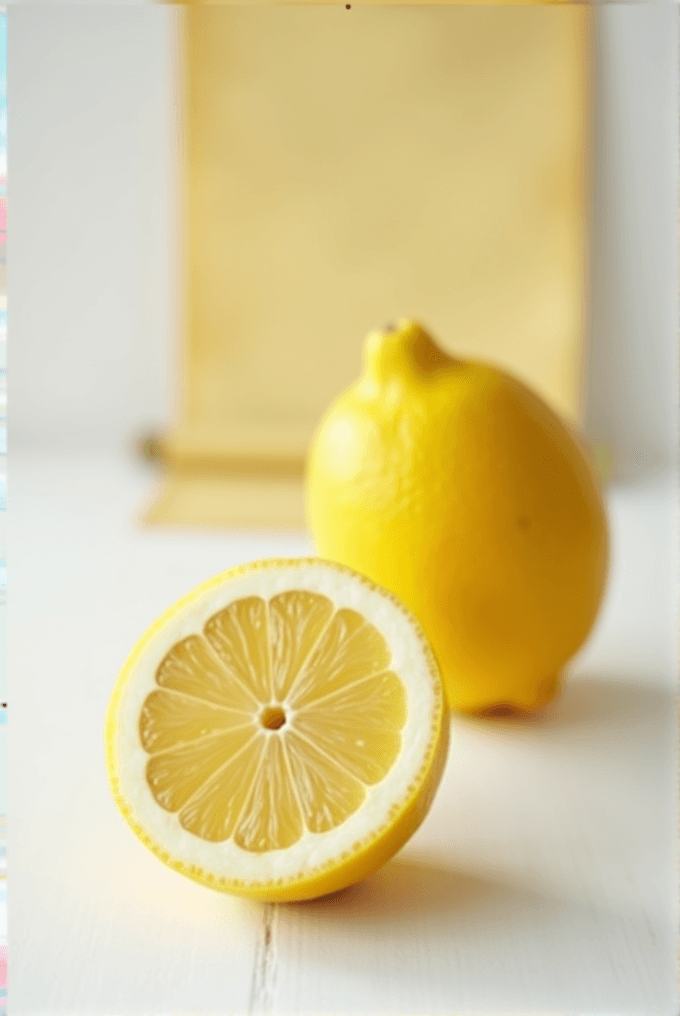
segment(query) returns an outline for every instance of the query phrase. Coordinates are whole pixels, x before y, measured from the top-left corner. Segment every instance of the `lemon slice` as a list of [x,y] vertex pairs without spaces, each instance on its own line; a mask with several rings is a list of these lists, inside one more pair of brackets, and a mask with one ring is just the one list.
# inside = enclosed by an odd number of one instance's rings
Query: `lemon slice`
[[417,621],[395,597],[349,569],[315,559],[260,561],[216,576],[175,604],[148,630],[128,658],[113,693],[106,720],[107,769],[115,800],[135,834],[164,862],[186,876],[215,889],[273,901],[309,899],[348,886],[372,872],[400,847],[424,819],[440,778],[446,756],[447,730],[443,690],[435,660]]

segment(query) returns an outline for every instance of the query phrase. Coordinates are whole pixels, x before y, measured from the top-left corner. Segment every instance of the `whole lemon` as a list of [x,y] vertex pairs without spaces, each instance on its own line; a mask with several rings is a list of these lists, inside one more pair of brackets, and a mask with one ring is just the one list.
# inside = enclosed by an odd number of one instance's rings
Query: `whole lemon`
[[415,322],[402,321],[367,336],[362,377],[329,408],[312,441],[308,462],[306,495],[308,520],[319,556],[347,565],[396,593],[420,619],[440,664],[450,705],[464,712],[538,711],[558,690],[562,667],[583,643],[592,628],[603,594],[607,570],[608,542],[606,516],[594,467],[577,435],[526,385],[493,365],[450,358]]

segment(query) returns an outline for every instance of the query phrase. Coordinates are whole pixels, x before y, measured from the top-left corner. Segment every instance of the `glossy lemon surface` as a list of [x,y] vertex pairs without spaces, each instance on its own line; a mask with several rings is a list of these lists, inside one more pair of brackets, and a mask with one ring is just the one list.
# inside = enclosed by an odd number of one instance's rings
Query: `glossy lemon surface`
[[418,624],[396,598],[348,569],[317,560],[261,561],[215,577],[175,605],[145,634],[128,659],[113,694],[106,722],[107,764],[115,800],[133,830],[148,847],[171,867],[213,888],[274,901],[303,899],[328,893],[365,877],[398,849],[423,819],[442,773],[447,743],[444,694],[434,658]]
[[422,623],[441,668],[450,705],[466,712],[537,711],[557,692],[562,669],[590,633],[602,599],[607,569],[608,543],[606,517],[597,476],[582,439],[522,382],[489,364],[457,360],[444,353],[417,323],[403,320],[395,326],[371,333],[366,342],[363,375],[328,410],[315,435],[309,455],[306,496],[309,523],[319,554],[356,569],[399,596]]

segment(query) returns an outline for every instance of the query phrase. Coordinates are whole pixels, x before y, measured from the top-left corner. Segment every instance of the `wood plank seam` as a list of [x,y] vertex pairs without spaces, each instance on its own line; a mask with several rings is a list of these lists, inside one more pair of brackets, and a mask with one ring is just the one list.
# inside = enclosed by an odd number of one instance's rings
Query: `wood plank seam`
[[278,920],[278,904],[264,904],[261,925],[256,947],[248,1011],[248,1016],[268,1016],[272,1014],[277,971],[277,944],[276,935]]

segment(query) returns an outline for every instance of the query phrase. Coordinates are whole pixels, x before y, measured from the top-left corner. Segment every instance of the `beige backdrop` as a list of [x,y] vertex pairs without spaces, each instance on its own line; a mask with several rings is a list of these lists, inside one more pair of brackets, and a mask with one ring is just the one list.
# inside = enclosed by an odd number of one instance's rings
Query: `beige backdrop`
[[400,316],[416,317],[453,353],[493,360],[517,372],[566,416],[578,418],[584,296],[586,101],[589,12],[586,7],[545,6],[272,7],[193,7],[183,12],[181,77],[183,90],[185,250],[183,370],[177,429],[161,443],[168,470],[165,488],[150,517],[159,522],[302,524],[300,477],[308,438],[326,405],[358,375],[364,333]]

